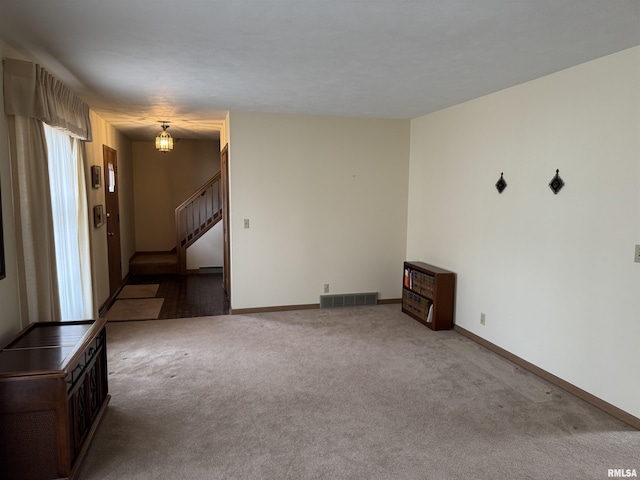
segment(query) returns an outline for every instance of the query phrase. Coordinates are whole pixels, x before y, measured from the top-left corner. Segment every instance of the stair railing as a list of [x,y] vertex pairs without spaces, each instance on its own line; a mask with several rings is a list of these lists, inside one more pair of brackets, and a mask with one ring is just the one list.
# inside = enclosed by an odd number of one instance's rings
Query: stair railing
[[182,274],[186,273],[186,250],[191,245],[222,219],[222,207],[220,173],[218,173],[197,190],[187,199],[175,209],[176,238],[177,237],[176,247],[178,267],[178,271]]

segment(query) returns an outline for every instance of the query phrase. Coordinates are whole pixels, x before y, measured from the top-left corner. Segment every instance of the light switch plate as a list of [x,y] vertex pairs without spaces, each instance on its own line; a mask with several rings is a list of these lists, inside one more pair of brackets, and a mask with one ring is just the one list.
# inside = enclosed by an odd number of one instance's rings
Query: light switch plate
[[635,245],[635,262],[640,263],[640,245]]
[[247,229],[249,228],[249,219],[244,219],[244,228]]

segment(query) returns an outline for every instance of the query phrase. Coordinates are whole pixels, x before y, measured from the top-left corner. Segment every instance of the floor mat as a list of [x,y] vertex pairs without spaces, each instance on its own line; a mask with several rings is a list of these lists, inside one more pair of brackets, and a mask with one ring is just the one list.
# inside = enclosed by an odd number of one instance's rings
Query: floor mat
[[155,297],[159,287],[159,284],[141,284],[139,285],[125,285],[117,297],[117,299],[147,298],[151,298]]
[[125,285],[122,289],[118,295],[118,300],[125,298],[151,298],[155,297],[158,292],[158,288],[161,284],[155,283],[151,284],[141,285]]
[[105,316],[108,321],[118,321],[141,320],[157,319],[163,304],[165,298],[145,298],[143,299],[131,299],[117,300],[109,310]]

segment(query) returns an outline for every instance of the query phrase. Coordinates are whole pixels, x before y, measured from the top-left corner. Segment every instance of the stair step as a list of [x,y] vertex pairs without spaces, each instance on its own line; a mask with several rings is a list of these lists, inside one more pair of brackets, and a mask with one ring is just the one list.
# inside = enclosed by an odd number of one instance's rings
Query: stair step
[[174,274],[178,274],[177,258],[177,254],[171,253],[143,253],[145,254],[136,253],[132,259],[130,260],[129,269],[130,274],[137,275]]

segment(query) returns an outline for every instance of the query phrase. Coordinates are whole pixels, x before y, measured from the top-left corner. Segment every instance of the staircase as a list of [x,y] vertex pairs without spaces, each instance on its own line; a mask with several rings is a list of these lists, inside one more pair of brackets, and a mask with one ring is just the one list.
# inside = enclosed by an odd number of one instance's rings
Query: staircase
[[210,229],[222,219],[221,176],[220,171],[202,186],[180,205],[175,209],[177,266],[179,274],[186,274],[186,250]]
[[218,173],[197,190],[187,199],[175,209],[176,241],[176,248],[170,252],[140,252],[135,254],[130,262],[130,274],[186,274],[186,250],[210,229],[222,219],[222,210],[220,172]]
[[178,273],[177,256],[176,252],[137,252],[131,259],[129,263],[129,273],[132,275],[147,275],[174,274]]

